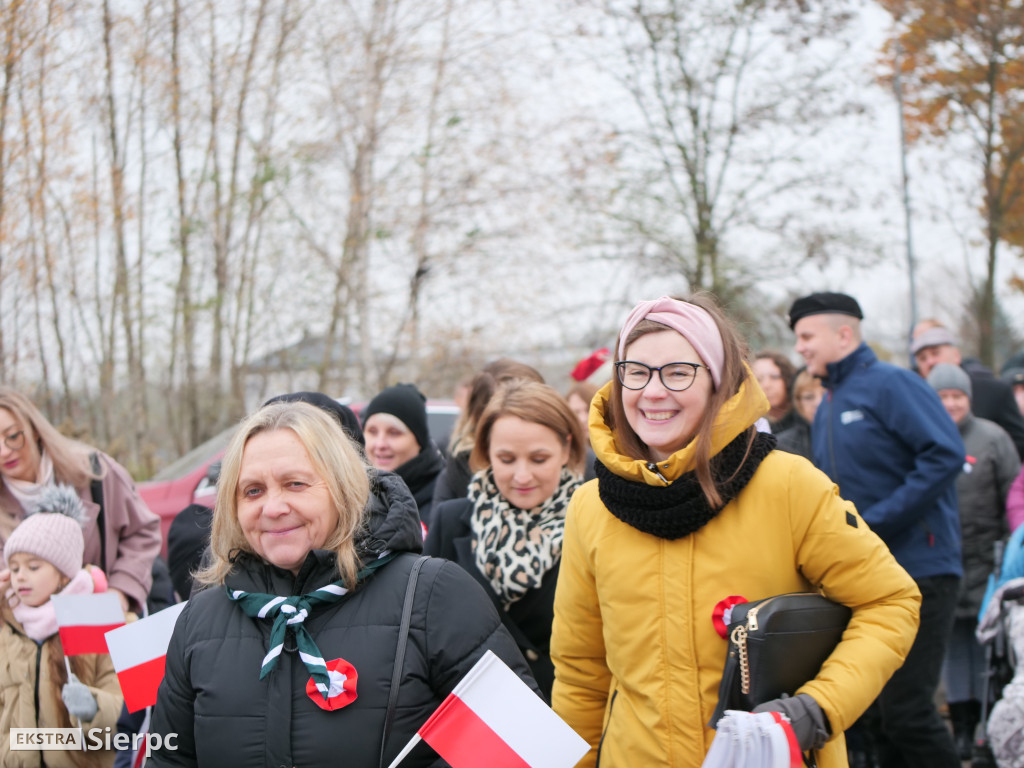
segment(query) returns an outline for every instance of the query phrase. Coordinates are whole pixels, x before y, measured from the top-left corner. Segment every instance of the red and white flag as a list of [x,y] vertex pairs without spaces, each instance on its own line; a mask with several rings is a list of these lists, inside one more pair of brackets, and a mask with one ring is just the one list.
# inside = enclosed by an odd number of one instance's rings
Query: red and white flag
[[128,711],[135,712],[156,703],[158,689],[164,675],[167,649],[177,618],[187,603],[183,601],[143,619],[110,631],[106,637],[112,661],[117,674]]
[[106,632],[125,624],[125,617],[119,598],[111,592],[63,595],[57,594],[52,597],[60,638],[65,656],[108,652],[104,636]]
[[474,768],[484,765],[494,768],[571,768],[588,752],[589,745],[562,720],[502,661],[489,650],[473,667],[418,731],[416,735],[390,765],[395,768],[422,738],[453,768]]

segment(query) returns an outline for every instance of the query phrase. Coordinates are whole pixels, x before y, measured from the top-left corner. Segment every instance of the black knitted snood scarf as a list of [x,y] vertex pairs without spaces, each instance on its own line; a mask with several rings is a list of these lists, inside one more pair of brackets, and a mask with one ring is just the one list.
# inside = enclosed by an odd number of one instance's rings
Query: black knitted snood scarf
[[[660,487],[622,478],[609,471],[599,460],[595,462],[601,500],[614,516],[636,529],[664,539],[673,540],[684,537],[700,529],[721,511],[711,507],[701,489],[695,471],[687,472],[670,485]],[[760,463],[776,446],[776,437],[758,431],[747,454],[748,435],[744,432],[728,444],[712,461],[712,469],[724,506],[739,494],[753,476]]]

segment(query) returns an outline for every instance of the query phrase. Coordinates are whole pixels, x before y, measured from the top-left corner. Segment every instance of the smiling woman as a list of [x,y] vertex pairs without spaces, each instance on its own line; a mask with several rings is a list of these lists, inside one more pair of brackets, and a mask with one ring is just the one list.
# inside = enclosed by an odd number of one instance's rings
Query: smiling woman
[[551,642],[554,666],[553,709],[593,746],[579,766],[701,764],[714,736],[710,722],[728,649],[722,618],[731,605],[789,592],[819,591],[853,609],[849,631],[817,675],[787,697],[759,705],[788,715],[801,749],[816,751],[821,768],[846,766],[843,731],[865,709],[903,659],[916,634],[919,593],[879,538],[860,521],[852,504],[839,498],[828,478],[802,457],[775,451],[775,437],[758,432],[754,424],[769,411],[769,402],[746,362],[746,346],[733,325],[710,297],[696,296],[686,300],[664,297],[638,303],[623,323],[617,345],[616,376],[594,396],[589,424],[598,477],[575,492],[566,515]]
[[477,426],[470,463],[476,472],[471,479],[467,498],[442,502],[437,508],[424,546],[426,553],[456,561],[482,584],[527,658],[542,690],[549,695],[554,676],[549,651],[554,592],[559,568],[565,513],[571,493],[579,486],[585,452],[579,421],[566,400],[551,387],[537,382],[518,380],[500,386],[482,413]]
[[[60,433],[27,397],[6,387],[0,387],[0,545],[7,539],[43,494],[59,484],[73,486],[86,510],[84,529],[86,563],[99,566],[108,576],[111,591],[119,597],[123,608],[142,611],[152,584],[152,567],[160,548],[159,520],[142,501],[128,472],[109,456]],[[0,570],[0,590],[6,588],[4,573]]]
[[[353,766],[387,765],[480,657],[490,649],[534,687],[528,666],[482,589],[455,564],[417,557],[423,543],[415,501],[399,476],[369,468],[336,419],[307,402],[282,402],[266,405],[242,423],[224,454],[211,535],[209,566],[197,575],[209,587],[195,594],[177,620],[150,730],[156,735],[178,734],[177,751],[155,752],[151,765],[326,765],[342,756]],[[402,763],[411,766],[437,765],[437,755],[421,743]],[[401,696],[392,699],[393,679],[398,681]]]

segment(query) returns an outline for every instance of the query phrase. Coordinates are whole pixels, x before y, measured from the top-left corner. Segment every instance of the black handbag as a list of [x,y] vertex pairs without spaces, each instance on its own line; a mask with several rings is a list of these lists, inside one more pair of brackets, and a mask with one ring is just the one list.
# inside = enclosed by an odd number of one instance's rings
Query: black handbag
[[733,606],[728,632],[729,650],[720,684],[718,704],[709,724],[713,728],[726,710],[750,711],[760,704],[780,697],[784,694],[793,695],[798,688],[816,676],[824,662],[838,644],[852,614],[851,609],[816,593],[787,593]]

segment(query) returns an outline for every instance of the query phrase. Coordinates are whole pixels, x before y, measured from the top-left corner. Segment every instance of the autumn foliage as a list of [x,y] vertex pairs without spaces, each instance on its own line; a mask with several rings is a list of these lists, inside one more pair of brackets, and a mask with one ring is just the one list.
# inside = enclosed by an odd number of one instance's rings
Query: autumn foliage
[[883,60],[890,67],[889,83],[897,72],[904,96],[908,138],[941,141],[954,137],[968,137],[980,185],[980,209],[987,246],[986,276],[978,291],[980,355],[987,362],[992,363],[992,331],[997,257],[1000,243],[1024,248],[1024,60],[1024,4],[1018,0],[878,0],[896,21],[894,34],[884,47]]

